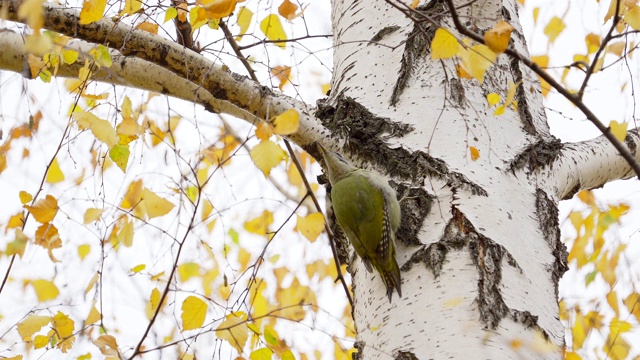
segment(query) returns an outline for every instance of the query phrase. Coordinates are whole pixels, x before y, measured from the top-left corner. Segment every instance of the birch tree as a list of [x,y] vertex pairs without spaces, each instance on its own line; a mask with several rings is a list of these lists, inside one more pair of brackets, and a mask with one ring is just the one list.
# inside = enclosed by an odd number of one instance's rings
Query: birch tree
[[[580,192],[639,175],[638,134],[617,122],[606,125],[583,101],[585,89],[616,37],[634,29],[636,5],[613,0],[606,19],[608,32],[583,60],[583,85],[575,92],[547,72],[540,58],[531,60],[519,21],[517,1],[331,1],[333,60],[330,94],[313,105],[262,85],[236,37],[246,33],[245,20],[249,10],[233,1],[157,4],[128,1],[105,11],[106,2],[89,0],[79,9],[49,2],[0,0],[4,21],[30,27],[23,34],[15,27],[0,31],[0,68],[29,78],[50,81],[52,77],[74,79],[65,90],[77,96],[64,126],[55,154],[49,156],[39,189],[19,194],[25,210],[10,219],[12,240],[6,248],[4,287],[29,243],[42,246],[53,262],[65,233],[57,210],[66,208],[50,191],[63,151],[76,152],[74,139],[83,131],[93,135],[94,166],[111,162],[130,175],[137,141],[166,144],[178,163],[189,164],[166,193],[147,187],[147,179],[124,183],[118,197],[104,201],[115,209],[109,224],[102,229],[100,248],[103,254],[133,242],[134,227],[154,228],[153,217],[187,215],[175,230],[164,222],[158,233],[173,240],[168,271],[149,273],[159,284],[147,294],[147,321],[135,338],[120,338],[103,315],[103,289],[96,286],[93,323],[100,325],[101,334],[91,333],[91,321],[64,329],[72,317],[52,306],[46,317],[33,309],[16,326],[26,347],[73,350],[73,337],[90,339],[103,354],[117,358],[134,358],[175,348],[180,357],[221,356],[222,350],[250,358],[307,356],[303,347],[296,349],[280,339],[268,319],[287,318],[297,323],[321,313],[315,296],[295,276],[289,287],[279,285],[284,278],[274,271],[278,286],[267,296],[258,273],[274,233],[272,215],[265,212],[244,225],[268,239],[250,265],[239,265],[249,280],[229,286],[226,270],[203,273],[196,260],[184,264],[180,254],[193,245],[198,252],[209,251],[215,261],[243,252],[227,245],[218,249],[197,235],[196,226],[217,226],[206,191],[209,180],[241,146],[242,138],[225,133],[189,159],[170,120],[164,129],[142,117],[146,103],[134,108],[128,98],[112,104],[116,121],[106,121],[92,109],[108,97],[90,93],[88,83],[99,82],[140,89],[192,102],[212,114],[225,114],[256,127],[250,157],[266,177],[286,158],[285,147],[292,158],[289,168],[310,176],[307,162],[293,144],[319,159],[315,142],[339,152],[359,166],[384,173],[401,197],[403,220],[397,237],[403,296],[389,303],[379,275],[368,273],[333,225],[332,252],[337,260],[321,269],[337,282],[333,289],[346,302],[356,335],[354,356],[360,359],[448,359],[452,358],[553,359],[578,355],[576,345],[565,347],[565,328],[559,316],[558,283],[568,267],[568,253],[559,233],[558,203]],[[567,97],[603,135],[580,143],[563,143],[550,133],[541,92],[551,90]],[[281,47],[291,41],[278,18],[304,16],[304,7],[277,1],[260,22],[265,44]],[[217,62],[193,37],[203,25],[215,26],[241,63],[242,75]],[[316,219],[309,231],[303,220],[323,210],[306,178],[293,212],[308,208],[308,217],[298,216],[297,231],[315,240],[325,223]],[[608,338],[603,350],[611,359],[626,358],[630,345],[622,338]],[[180,318],[178,329],[164,344],[153,338],[164,317]],[[9,150],[22,131],[33,131],[33,120],[26,128],[14,128],[5,144],[0,170],[11,166]],[[223,341],[212,350],[196,350],[195,340],[205,333]],[[104,203],[84,213],[84,225],[106,219]],[[180,287],[190,276],[211,277],[201,291]],[[56,284],[30,282],[43,301],[58,298],[45,290]],[[610,304],[624,304],[636,316],[632,295],[611,299]],[[271,67],[282,88],[289,79],[288,69]],[[338,341],[333,357],[348,355],[347,343]],[[227,301],[223,314],[215,313],[216,295]],[[105,282],[99,269],[86,290]],[[171,20],[176,25],[157,28],[158,19]],[[214,282],[222,295],[205,289]],[[48,323],[54,332],[40,331]]]

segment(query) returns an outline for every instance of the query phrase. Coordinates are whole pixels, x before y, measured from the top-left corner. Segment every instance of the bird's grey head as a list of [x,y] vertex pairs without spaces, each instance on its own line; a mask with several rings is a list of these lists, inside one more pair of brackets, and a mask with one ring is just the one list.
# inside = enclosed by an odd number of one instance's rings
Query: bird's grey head
[[326,170],[329,177],[329,181],[333,184],[343,178],[349,173],[357,169],[347,160],[339,153],[328,150],[321,146],[319,146],[320,152],[322,153]]

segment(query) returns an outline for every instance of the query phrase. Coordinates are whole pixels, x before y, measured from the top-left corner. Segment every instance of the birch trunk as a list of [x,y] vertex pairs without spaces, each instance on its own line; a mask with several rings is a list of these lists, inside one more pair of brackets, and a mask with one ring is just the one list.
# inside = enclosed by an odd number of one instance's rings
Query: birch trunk
[[[376,274],[369,274],[359,260],[352,262],[354,289],[354,316],[357,328],[359,356],[364,359],[409,358],[430,359],[559,359],[564,341],[564,329],[558,318],[558,282],[566,268],[566,254],[559,235],[557,208],[559,199],[553,182],[536,169],[560,152],[561,144],[549,134],[538,85],[528,70],[503,55],[482,82],[458,78],[455,61],[432,61],[430,45],[436,26],[424,22],[421,29],[409,18],[383,0],[373,1],[333,1],[333,17],[335,54],[331,98],[324,104],[335,110],[324,125],[343,136],[345,153],[352,152],[388,171],[393,181],[423,189],[422,208],[431,207],[418,232],[404,227],[399,237],[399,262],[402,268],[403,297],[388,304],[382,282]],[[515,48],[526,54],[514,1],[483,1],[459,10],[463,19],[470,19],[478,29],[489,29],[502,17],[516,27]],[[505,96],[509,83],[520,84],[517,91],[518,110],[511,109],[497,118],[487,104],[486,95],[494,92]],[[451,30],[449,10],[438,0],[418,8]],[[420,220],[415,201],[410,199],[403,204],[403,221]],[[470,147],[478,148],[480,156],[475,162],[470,155]]]

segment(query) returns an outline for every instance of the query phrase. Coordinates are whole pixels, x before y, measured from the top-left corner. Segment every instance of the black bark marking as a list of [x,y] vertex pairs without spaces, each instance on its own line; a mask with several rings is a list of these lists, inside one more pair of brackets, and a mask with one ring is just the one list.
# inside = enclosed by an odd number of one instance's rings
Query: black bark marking
[[510,165],[510,170],[514,172],[523,168],[527,167],[531,172],[544,166],[550,166],[553,162],[560,154],[563,149],[563,145],[559,139],[554,138],[551,140],[540,140],[537,142],[528,146],[519,154],[515,156]]
[[[432,157],[426,153],[421,151],[410,152],[403,148],[390,149],[386,144],[386,140],[393,137],[401,137],[414,130],[412,126],[376,116],[363,106],[351,98],[338,95],[335,100],[336,106],[329,105],[326,101],[318,101],[316,116],[332,133],[346,141],[343,151],[347,153],[356,154],[363,160],[385,169],[396,178],[419,184],[423,183],[427,176],[445,181],[449,187],[464,189],[478,196],[488,196],[486,190],[474,183],[461,173],[453,172],[448,169],[444,161]],[[304,149],[317,158],[320,158],[316,148],[312,146]]]
[[561,240],[558,213],[558,207],[556,202],[548,196],[545,191],[538,189],[536,192],[536,212],[541,231],[555,259],[553,265],[547,269],[551,274],[551,278],[554,283],[556,298],[558,295],[558,289],[559,281],[563,275],[568,269],[568,253],[565,245]]
[[[430,45],[435,33],[437,27],[425,21],[421,22],[415,22],[412,31],[408,34],[398,76],[391,95],[390,103],[393,107],[397,104],[403,92],[407,86],[417,65],[418,60],[425,58],[431,51]],[[435,0],[419,6],[415,10],[416,13],[423,13],[430,18],[438,20],[445,14],[444,9],[444,5],[441,1]]]
[[398,26],[387,26],[382,29],[376,34],[371,38],[370,42],[373,43],[377,42],[381,40],[385,37],[395,32],[401,28]]

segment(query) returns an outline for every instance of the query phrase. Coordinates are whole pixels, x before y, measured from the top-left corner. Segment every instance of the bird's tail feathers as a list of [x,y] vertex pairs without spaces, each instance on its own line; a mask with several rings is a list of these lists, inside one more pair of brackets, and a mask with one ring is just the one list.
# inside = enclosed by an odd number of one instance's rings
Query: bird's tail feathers
[[400,298],[402,297],[401,287],[401,283],[400,270],[398,264],[394,258],[392,262],[393,264],[390,269],[386,270],[379,271],[381,275],[386,288],[388,297],[390,303],[392,300],[392,296],[395,289],[397,291]]

